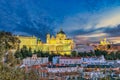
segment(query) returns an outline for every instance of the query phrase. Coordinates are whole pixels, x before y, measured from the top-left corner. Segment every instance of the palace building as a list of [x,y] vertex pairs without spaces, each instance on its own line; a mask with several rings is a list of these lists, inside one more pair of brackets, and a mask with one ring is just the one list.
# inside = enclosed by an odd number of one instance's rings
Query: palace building
[[100,50],[108,50],[110,46],[110,42],[105,38],[102,40],[100,40],[100,43],[98,45],[94,46],[95,50],[97,49]]
[[112,49],[112,43],[105,38],[104,39],[100,41],[99,45],[96,46],[95,49],[108,51]]
[[67,37],[64,31],[62,29],[58,32],[57,32],[56,36],[53,36],[52,34],[52,36],[49,34],[46,35],[46,43],[43,43],[41,40],[34,36],[30,37],[22,36],[16,36],[18,37],[20,41],[19,48],[21,49],[24,45],[28,48],[31,48],[33,52],[34,50],[38,51],[39,50],[45,52],[54,53],[58,54],[56,53],[63,54],[70,54],[74,47],[74,43],[72,39],[67,38]]
[[120,44],[115,44],[109,40],[108,41],[105,37],[104,39],[100,41],[100,43],[96,45],[91,45],[94,46],[94,50],[100,50],[107,51],[109,55],[111,52],[115,52],[120,51]]

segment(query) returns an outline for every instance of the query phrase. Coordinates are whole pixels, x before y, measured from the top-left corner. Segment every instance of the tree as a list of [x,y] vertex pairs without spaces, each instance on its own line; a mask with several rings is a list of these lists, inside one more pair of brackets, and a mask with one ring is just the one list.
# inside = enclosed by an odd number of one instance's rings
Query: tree
[[71,54],[72,57],[74,57],[78,56],[76,51],[72,51]]
[[9,52],[6,56],[6,62],[9,66],[13,66],[16,65],[15,62],[15,58],[12,52],[10,50]]
[[19,45],[18,45],[20,41],[17,37],[14,36],[9,32],[0,31],[0,61],[2,59],[5,54],[3,53],[5,53],[10,49],[17,49]]
[[24,69],[16,68],[15,70],[13,67],[3,66],[1,67],[0,68],[0,80],[26,80],[26,74]]
[[102,55],[102,51],[98,50],[95,50],[95,55],[97,56],[101,56]]
[[16,50],[15,54],[14,55],[16,58],[23,59],[23,57],[22,52],[21,54],[19,50]]
[[30,57],[31,56],[29,52],[29,51],[25,45],[21,48],[20,53],[21,53],[23,58]]
[[[8,32],[0,31],[0,80],[22,80],[23,79],[22,76],[24,75],[21,75],[21,71],[20,71],[17,69],[15,69],[16,65],[16,61],[17,61],[14,56],[12,51],[9,49],[14,49],[18,48],[18,44],[19,40],[14,36],[10,33]],[[3,57],[6,62],[3,61],[3,63],[1,63],[1,60],[3,59]]]
[[117,51],[116,54],[116,58],[119,59],[120,59],[120,51]]
[[30,57],[32,57],[32,51],[31,46],[28,50],[29,56]]
[[107,49],[110,49],[111,47],[111,45],[107,45]]
[[50,53],[49,55],[49,52],[45,52],[44,55],[44,57],[49,57]]
[[42,57],[42,51],[38,50],[37,55],[38,57]]
[[39,75],[37,71],[33,69],[32,68],[29,72],[29,73],[26,74],[28,75],[27,78],[29,80],[39,80]]
[[[36,75],[37,73],[35,71],[31,70],[30,71],[29,75],[26,74],[25,69],[19,69],[21,68],[17,67],[17,64],[20,64],[20,59],[18,58],[24,58],[28,56],[32,56],[28,54],[32,52],[26,48],[28,47],[24,46],[23,47],[19,52],[19,49],[17,50],[15,54],[12,54],[14,53],[10,50],[12,49],[16,49],[18,48],[19,40],[14,36],[10,33],[8,32],[0,32],[0,80],[27,80],[27,76],[28,78],[28,80],[38,80],[38,75]],[[6,61],[2,63],[1,61],[3,57],[5,60]]]

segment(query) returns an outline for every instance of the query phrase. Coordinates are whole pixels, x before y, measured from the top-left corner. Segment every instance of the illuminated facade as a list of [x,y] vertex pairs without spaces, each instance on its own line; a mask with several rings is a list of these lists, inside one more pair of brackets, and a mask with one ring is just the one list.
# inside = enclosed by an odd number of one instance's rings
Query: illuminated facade
[[111,49],[111,44],[105,37],[104,39],[100,41],[100,43],[97,47],[96,49],[103,50],[107,50]]
[[34,37],[30,37],[18,36],[18,37],[20,40],[21,41],[19,46],[21,50],[21,48],[25,45],[27,48],[31,48],[33,50],[39,51],[38,50],[45,52],[54,53],[58,54],[56,53],[63,54],[70,54],[74,46],[74,43],[72,39],[67,38],[66,34],[61,30],[56,34],[56,37],[52,36],[49,34],[47,34],[46,39],[46,43],[42,43],[39,39],[36,38],[38,37],[32,36]]
[[94,46],[94,50],[101,50],[109,52],[108,53],[109,55],[112,51],[113,52],[117,53],[115,52],[120,51],[120,45],[119,44],[115,44],[112,42],[111,42],[105,38],[102,40],[101,40],[99,44],[95,45],[92,46]]
[[108,39],[104,38],[105,39],[100,41],[100,45],[104,45],[102,46],[106,45],[110,45],[110,42],[106,40]]

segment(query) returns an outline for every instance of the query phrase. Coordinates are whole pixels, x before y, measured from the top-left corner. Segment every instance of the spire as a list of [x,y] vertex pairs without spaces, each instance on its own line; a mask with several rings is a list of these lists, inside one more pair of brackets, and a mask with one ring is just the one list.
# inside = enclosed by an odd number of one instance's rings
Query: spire
[[56,33],[59,34],[65,34],[65,33],[62,29],[62,27],[59,32]]

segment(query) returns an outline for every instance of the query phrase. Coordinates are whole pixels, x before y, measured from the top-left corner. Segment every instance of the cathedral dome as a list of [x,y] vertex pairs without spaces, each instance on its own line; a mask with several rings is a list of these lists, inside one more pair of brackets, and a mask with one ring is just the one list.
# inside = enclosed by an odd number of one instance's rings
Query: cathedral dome
[[56,33],[58,34],[65,34],[65,33],[62,29],[58,32]]

